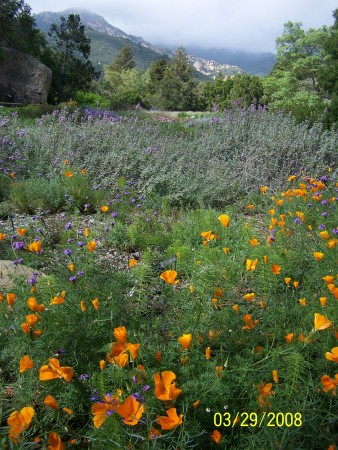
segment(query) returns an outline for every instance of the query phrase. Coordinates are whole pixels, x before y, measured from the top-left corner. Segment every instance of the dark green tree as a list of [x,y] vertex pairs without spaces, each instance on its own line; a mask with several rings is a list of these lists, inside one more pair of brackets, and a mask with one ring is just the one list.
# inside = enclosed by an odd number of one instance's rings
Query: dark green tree
[[159,84],[163,78],[169,65],[168,61],[164,59],[160,59],[155,61],[151,64],[151,65],[149,69],[149,75],[150,79],[149,90],[150,94],[153,94],[158,90]]
[[158,84],[157,95],[160,108],[175,110],[193,110],[198,109],[198,100],[196,90],[196,82],[193,80],[192,71],[187,54],[184,48],[182,46],[176,50],[175,55],[165,69]]
[[132,48],[129,45],[125,45],[120,51],[117,56],[115,60],[111,63],[110,69],[115,72],[124,72],[122,71],[133,69],[135,66],[135,62],[133,56]]
[[324,26],[319,29],[310,29],[305,32],[302,28],[302,23],[297,23],[287,22],[284,26],[284,32],[282,36],[276,39],[276,49],[277,47],[276,63],[271,73],[263,80],[265,101],[268,103],[270,109],[282,109],[292,113],[300,121],[306,120],[313,122],[321,116],[326,106],[326,99],[323,94],[320,82],[320,77],[324,68],[327,64],[327,56],[324,48],[324,44],[329,33],[328,27]]
[[321,69],[319,77],[319,84],[329,101],[327,109],[326,122],[328,126],[338,122],[338,8],[332,13],[335,21],[323,43],[326,54],[326,59],[325,57],[326,64]]
[[238,101],[241,106],[247,107],[252,104],[257,105],[262,103],[262,99],[264,92],[263,88],[263,84],[261,78],[254,75],[245,74],[241,75],[234,75],[232,82],[232,87],[229,94],[231,101]]
[[50,92],[50,98],[53,103],[70,100],[75,94],[76,90],[84,90],[88,89],[92,81],[99,77],[89,59],[90,51],[90,41],[85,34],[85,27],[81,24],[79,15],[70,14],[67,19],[62,16],[60,25],[52,24],[49,35],[55,38],[56,48],[52,50],[48,49],[43,55],[42,60],[52,70],[53,76],[52,84]]
[[193,80],[192,72],[192,68],[191,68],[186,50],[182,47],[179,47],[176,51],[171,63],[172,70],[174,75],[182,82],[188,82]]
[[0,43],[3,43],[8,46],[32,55],[35,56],[39,56],[41,49],[45,44],[45,40],[43,35],[39,30],[35,28],[35,20],[31,14],[31,8],[22,0],[0,0]]

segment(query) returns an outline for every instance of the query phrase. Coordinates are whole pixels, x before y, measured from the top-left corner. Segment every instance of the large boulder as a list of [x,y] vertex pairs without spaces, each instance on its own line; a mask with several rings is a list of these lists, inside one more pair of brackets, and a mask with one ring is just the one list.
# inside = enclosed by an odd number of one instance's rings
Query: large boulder
[[51,84],[52,76],[52,71],[42,63],[32,56],[10,48],[4,47],[0,47],[0,51],[2,56],[0,66],[0,102],[31,104],[39,104],[47,102],[47,96]]

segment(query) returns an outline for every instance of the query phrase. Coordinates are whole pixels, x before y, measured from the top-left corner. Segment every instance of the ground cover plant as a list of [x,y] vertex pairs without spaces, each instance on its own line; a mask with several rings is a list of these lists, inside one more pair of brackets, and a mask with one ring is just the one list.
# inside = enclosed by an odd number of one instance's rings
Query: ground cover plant
[[337,132],[322,130],[320,125],[296,124],[291,117],[249,107],[187,122],[164,122],[138,114],[118,116],[98,111],[56,111],[37,120],[35,124],[21,122],[16,116],[1,117],[0,136],[1,161],[0,184],[1,200],[0,257],[37,270],[30,278],[15,278],[11,286],[0,289],[0,443],[5,449],[126,449],[253,448],[268,449],[334,449],[337,441],[338,330],[337,225]]

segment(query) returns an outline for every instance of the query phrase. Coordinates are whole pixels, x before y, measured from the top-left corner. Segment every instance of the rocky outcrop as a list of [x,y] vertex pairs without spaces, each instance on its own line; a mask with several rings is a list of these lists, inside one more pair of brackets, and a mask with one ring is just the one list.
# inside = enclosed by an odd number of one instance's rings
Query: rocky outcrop
[[51,70],[32,56],[10,48],[2,47],[0,49],[2,55],[2,59],[0,65],[0,102],[34,104],[46,103],[49,89],[51,84],[52,76]]

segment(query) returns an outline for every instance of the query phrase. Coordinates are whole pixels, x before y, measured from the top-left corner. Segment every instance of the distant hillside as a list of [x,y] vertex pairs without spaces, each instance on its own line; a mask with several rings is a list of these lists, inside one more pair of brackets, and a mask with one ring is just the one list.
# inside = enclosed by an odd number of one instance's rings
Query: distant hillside
[[37,27],[47,35],[47,39],[51,42],[51,38],[47,34],[52,23],[60,24],[60,17],[63,16],[67,18],[69,14],[80,14],[82,24],[86,26],[85,33],[91,40],[91,52],[90,59],[96,69],[102,71],[103,65],[110,64],[116,57],[121,48],[128,44],[132,48],[137,70],[143,70],[149,67],[153,61],[163,58],[169,60],[169,57],[162,50],[158,49],[145,41],[141,38],[126,34],[121,30],[111,25],[101,16],[87,11],[75,9],[70,9],[60,12],[43,12],[34,16],[36,21]]
[[[122,47],[128,44],[132,49],[137,70],[145,70],[155,61],[162,58],[168,60],[174,55],[174,48],[162,49],[155,46],[146,41],[141,37],[130,35],[108,23],[102,16],[85,10],[77,9],[68,9],[61,12],[43,12],[34,16],[38,28],[46,34],[48,41],[53,43],[48,34],[52,23],[60,24],[60,16],[66,17],[70,14],[79,14],[87,36],[91,39],[91,52],[90,59],[96,69],[102,73],[103,66],[111,63],[116,57]],[[239,73],[247,72],[253,74],[265,75],[272,69],[275,60],[273,53],[260,53],[256,54],[222,49],[205,49],[191,46],[186,48],[190,63],[193,69],[195,78],[199,80],[207,80],[216,76],[220,71],[226,76],[232,76]]]
[[245,72],[254,75],[258,75],[265,76],[271,71],[275,63],[275,54],[267,52],[261,53],[254,53],[242,51],[232,50],[224,48],[202,48],[195,46],[187,46],[186,49],[188,53],[200,58],[204,58],[207,60],[214,60],[221,64],[227,64],[240,67]]

